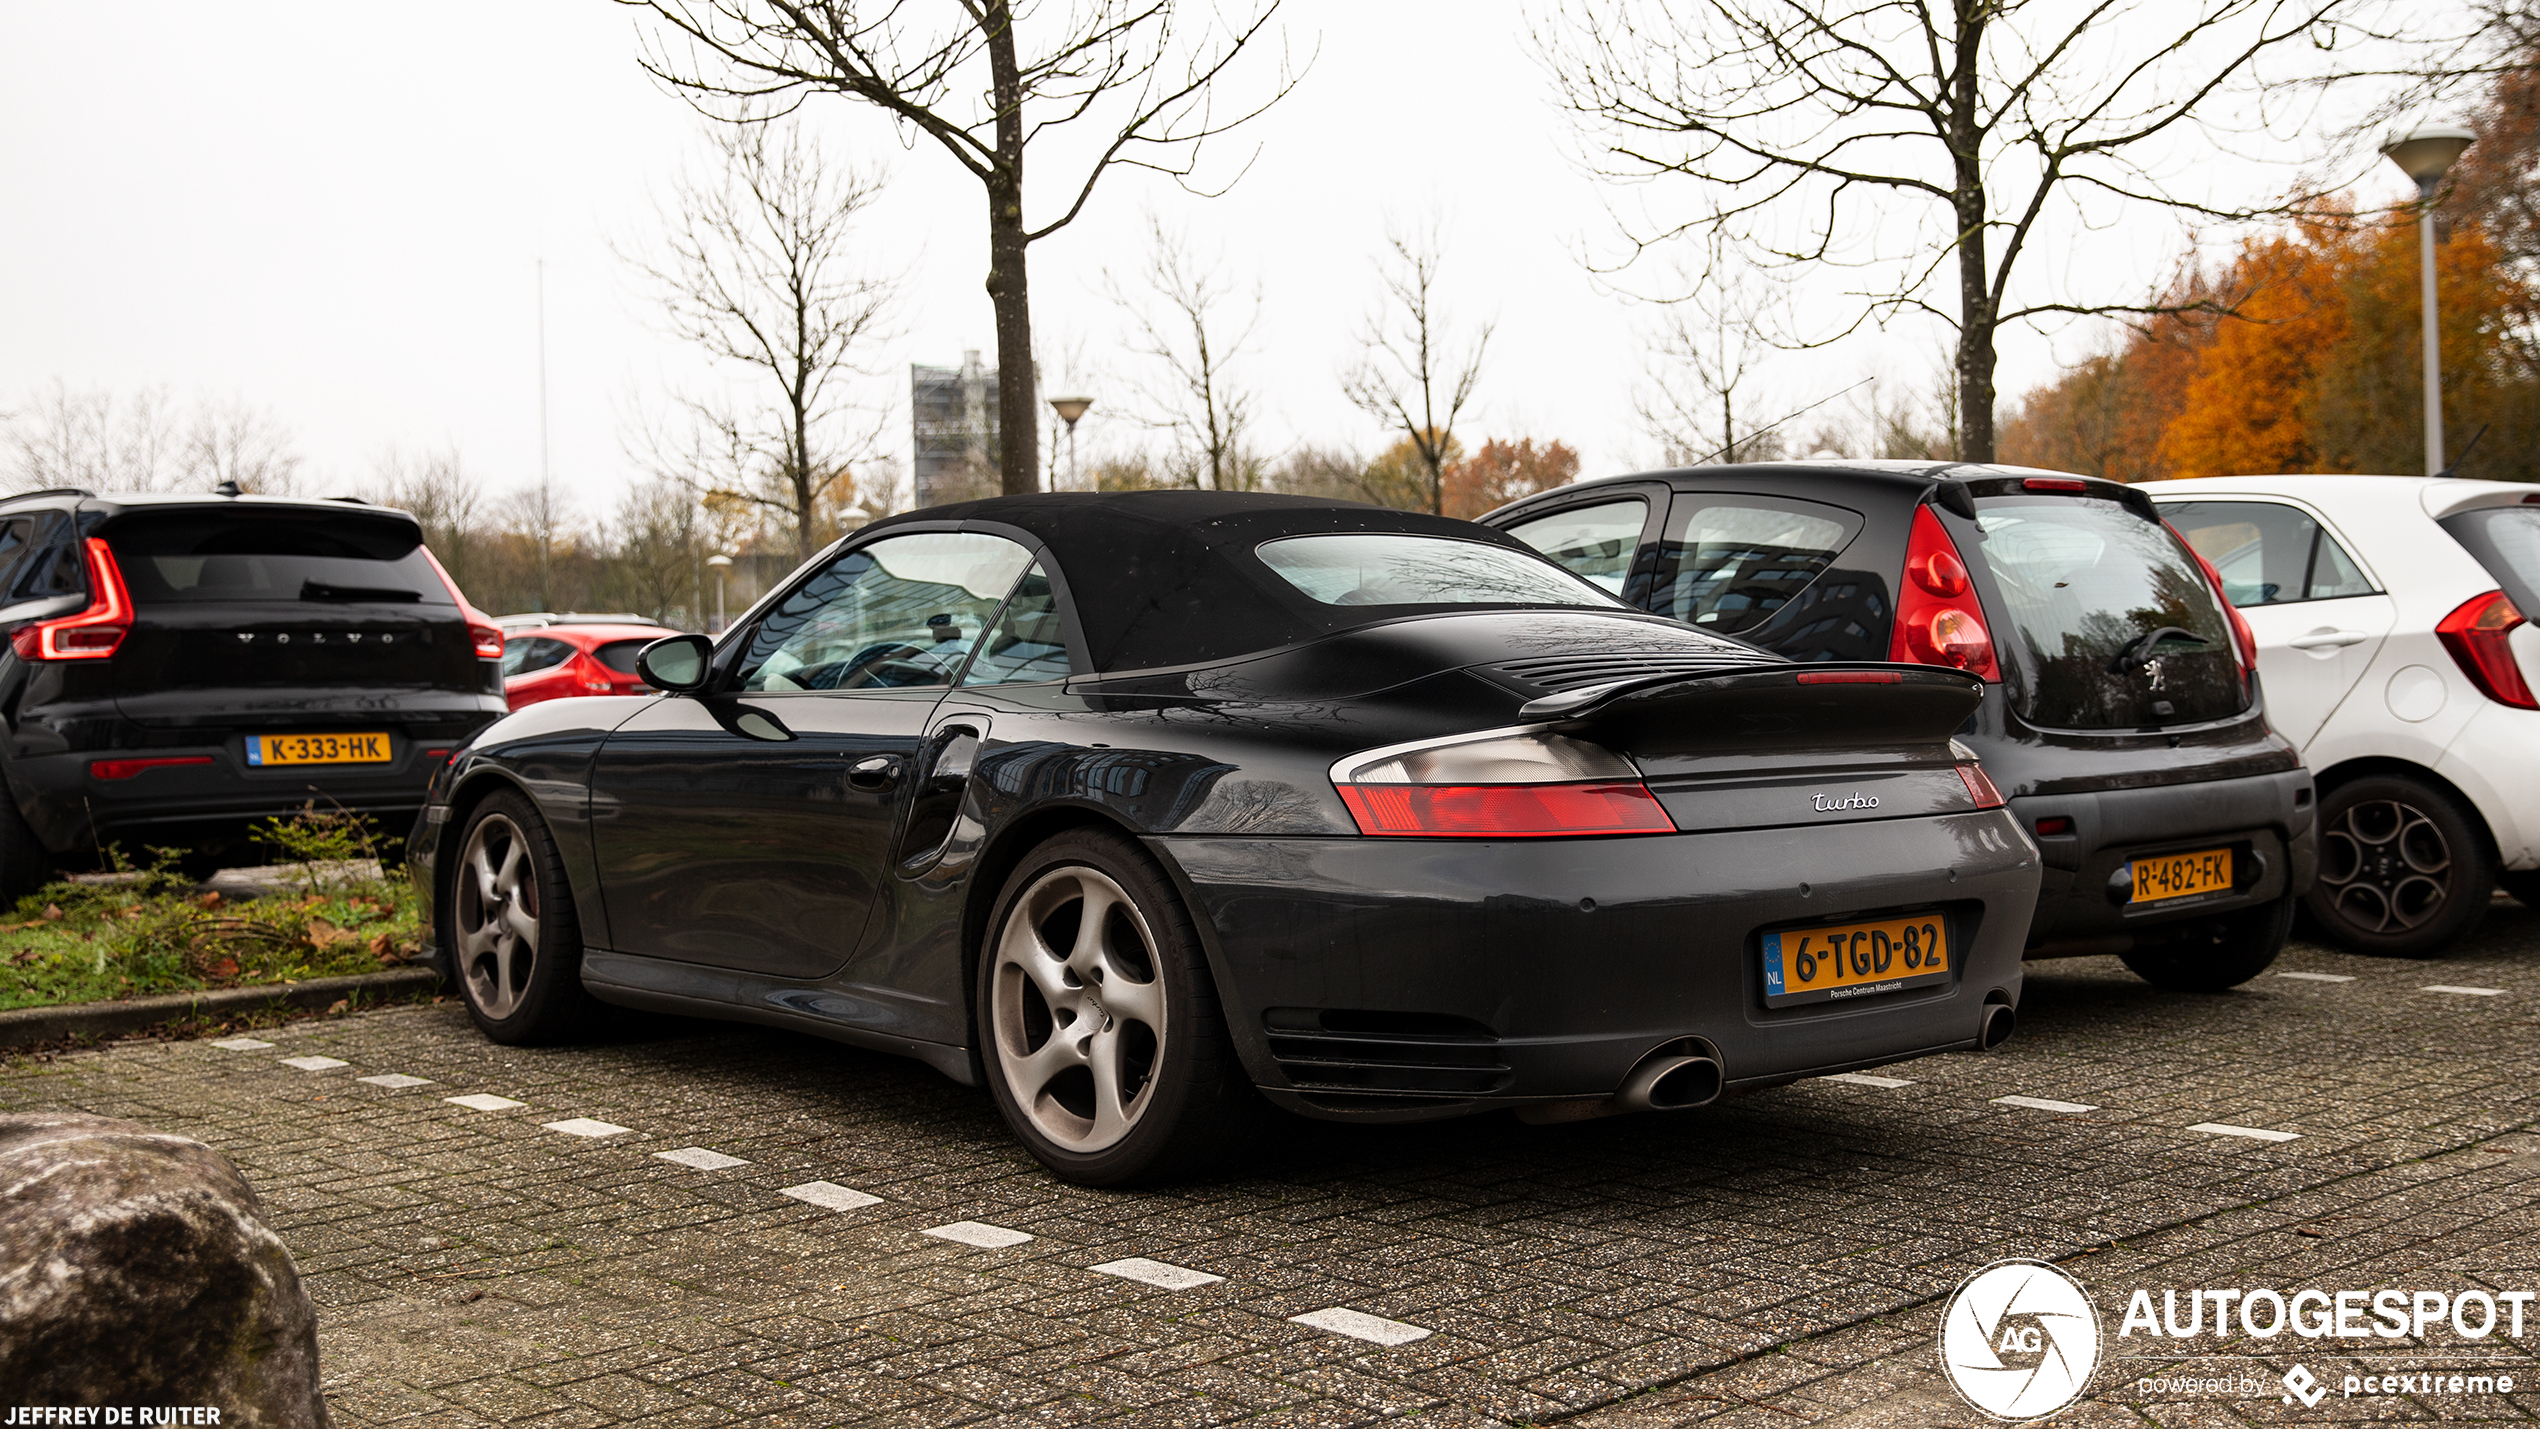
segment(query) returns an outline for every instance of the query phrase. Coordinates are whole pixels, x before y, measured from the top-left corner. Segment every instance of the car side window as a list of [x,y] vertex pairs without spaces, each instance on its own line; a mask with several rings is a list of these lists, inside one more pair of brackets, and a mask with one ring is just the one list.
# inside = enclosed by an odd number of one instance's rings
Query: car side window
[[36,525],[32,518],[17,518],[0,523],[0,591],[10,588],[17,574],[17,568],[27,560]]
[[33,552],[23,557],[21,566],[11,573],[10,599],[29,600],[86,593],[85,564],[67,521],[48,519],[33,540]]
[[2236,608],[2375,594],[2374,588],[2347,552],[2307,513],[2286,504],[2261,501],[2195,501],[2163,504],[2162,514],[2222,576],[2226,596]]
[[614,641],[600,645],[592,652],[594,659],[607,669],[620,674],[636,674],[636,660],[645,646],[652,642],[648,639]]
[[1582,507],[1572,507],[1507,528],[1508,533],[1608,592],[1620,597],[1629,576],[1647,519],[1647,503],[1638,497]]
[[1716,633],[1734,634],[1761,624],[1800,596],[1850,543],[1862,523],[1853,513],[1812,503],[1741,495],[1681,494],[1674,500],[1656,557],[1649,609]]
[[548,669],[563,663],[573,652],[573,647],[565,642],[545,637],[515,637],[506,641],[501,665],[502,673],[506,678]]
[[844,553],[782,598],[752,631],[735,671],[738,689],[754,692],[833,691],[949,685],[1033,557],[1027,549],[1011,540],[976,532],[928,532],[886,538]]
[[1064,679],[1073,672],[1056,596],[1046,573],[1037,563],[1024,575],[963,678],[964,686],[1034,683]]

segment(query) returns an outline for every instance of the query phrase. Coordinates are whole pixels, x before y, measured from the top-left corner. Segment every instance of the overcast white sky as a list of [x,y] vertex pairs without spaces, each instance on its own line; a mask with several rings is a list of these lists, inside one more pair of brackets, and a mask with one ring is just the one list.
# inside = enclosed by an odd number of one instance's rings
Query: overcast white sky
[[[612,244],[645,237],[656,190],[692,146],[699,121],[636,68],[636,12],[597,0],[447,0],[429,7],[267,3],[122,5],[106,25],[90,7],[0,0],[0,196],[0,409],[49,384],[235,398],[269,409],[292,430],[315,485],[365,472],[385,449],[451,446],[495,490],[536,482],[539,465],[538,261],[544,256],[551,468],[587,513],[603,512],[634,468],[620,440],[634,413],[692,370],[688,354],[652,330]],[[1657,450],[1632,417],[1647,318],[1589,277],[1580,255],[1613,242],[1601,191],[1573,165],[1571,132],[1528,45],[1519,0],[1292,0],[1282,12],[1292,53],[1320,53],[1296,94],[1217,155],[1260,155],[1230,196],[1204,200],[1134,172],[1105,181],[1085,220],[1032,250],[1035,316],[1045,357],[1080,345],[1093,365],[1088,443],[1135,440],[1119,423],[1121,318],[1100,294],[1102,267],[1134,268],[1151,207],[1270,296],[1249,381],[1264,394],[1269,447],[1306,439],[1375,451],[1388,438],[1340,395],[1389,214],[1444,218],[1450,314],[1499,323],[1467,436],[1561,438],[1583,451],[1590,474],[1647,463]],[[910,271],[901,337],[873,353],[863,399],[890,412],[888,448],[905,460],[907,367],[992,349],[978,186],[931,145],[904,151],[885,126],[841,101],[815,98],[811,110],[832,150],[885,165],[892,183],[869,231],[876,266]],[[1922,374],[1931,342],[1911,332],[1785,362],[1769,378],[1776,405],[1795,406],[1873,372]],[[2073,240],[2054,261],[2147,283],[2176,255],[2177,226],[2158,217]],[[2013,393],[2052,372],[2048,344],[2017,335],[2004,342],[2003,387]],[[2251,185],[2282,182],[2248,165]]]

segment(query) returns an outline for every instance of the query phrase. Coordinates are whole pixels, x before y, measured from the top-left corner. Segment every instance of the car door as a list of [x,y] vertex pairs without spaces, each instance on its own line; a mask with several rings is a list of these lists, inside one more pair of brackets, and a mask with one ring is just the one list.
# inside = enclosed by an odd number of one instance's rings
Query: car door
[[2248,623],[2256,639],[2269,722],[2298,748],[2305,748],[2356,685],[2395,623],[2396,603],[2378,589],[2347,548],[2314,514],[2290,502],[2260,499],[2201,499],[2162,503],[2163,516],[2222,574],[2226,595]]
[[889,885],[894,832],[905,810],[929,716],[1032,555],[1017,543],[979,533],[925,532],[888,537],[852,549],[812,571],[724,642],[706,693],[655,699],[612,733],[596,758],[591,787],[594,846],[611,939],[619,952],[795,979],[824,977],[852,957],[872,910]]

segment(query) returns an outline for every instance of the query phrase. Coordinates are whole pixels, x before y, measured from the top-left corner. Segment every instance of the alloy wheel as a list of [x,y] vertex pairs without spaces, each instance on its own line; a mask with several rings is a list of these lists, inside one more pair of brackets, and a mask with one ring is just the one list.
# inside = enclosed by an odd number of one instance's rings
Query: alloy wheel
[[537,876],[521,829],[508,815],[490,812],[475,823],[462,853],[453,911],[460,976],[479,1012],[497,1022],[513,1016],[526,992],[538,953],[540,927]]
[[1169,1030],[1154,935],[1132,897],[1112,878],[1084,865],[1068,865],[1043,874],[1014,902],[996,943],[990,985],[990,1031],[997,1044],[999,1068],[1015,1104],[1036,1131],[1067,1151],[1089,1154],[1114,1146],[1133,1130],[1153,1100],[1155,1074]]
[[2364,800],[2350,807],[2322,833],[2319,880],[2337,917],[2363,933],[2403,934],[2425,926],[2445,912],[2454,879],[2452,851],[2439,826],[2422,810],[2400,799]]

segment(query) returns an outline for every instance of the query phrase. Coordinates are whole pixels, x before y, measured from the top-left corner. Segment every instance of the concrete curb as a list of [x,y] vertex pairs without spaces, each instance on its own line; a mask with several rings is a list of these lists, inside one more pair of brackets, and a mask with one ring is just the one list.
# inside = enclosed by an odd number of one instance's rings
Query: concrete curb
[[379,1000],[430,993],[440,986],[439,972],[429,967],[412,967],[361,975],[315,979],[295,983],[239,987],[108,1002],[0,1011],[0,1047],[30,1046],[78,1038],[111,1037],[190,1017],[225,1014],[270,1007],[324,1008],[343,998]]

